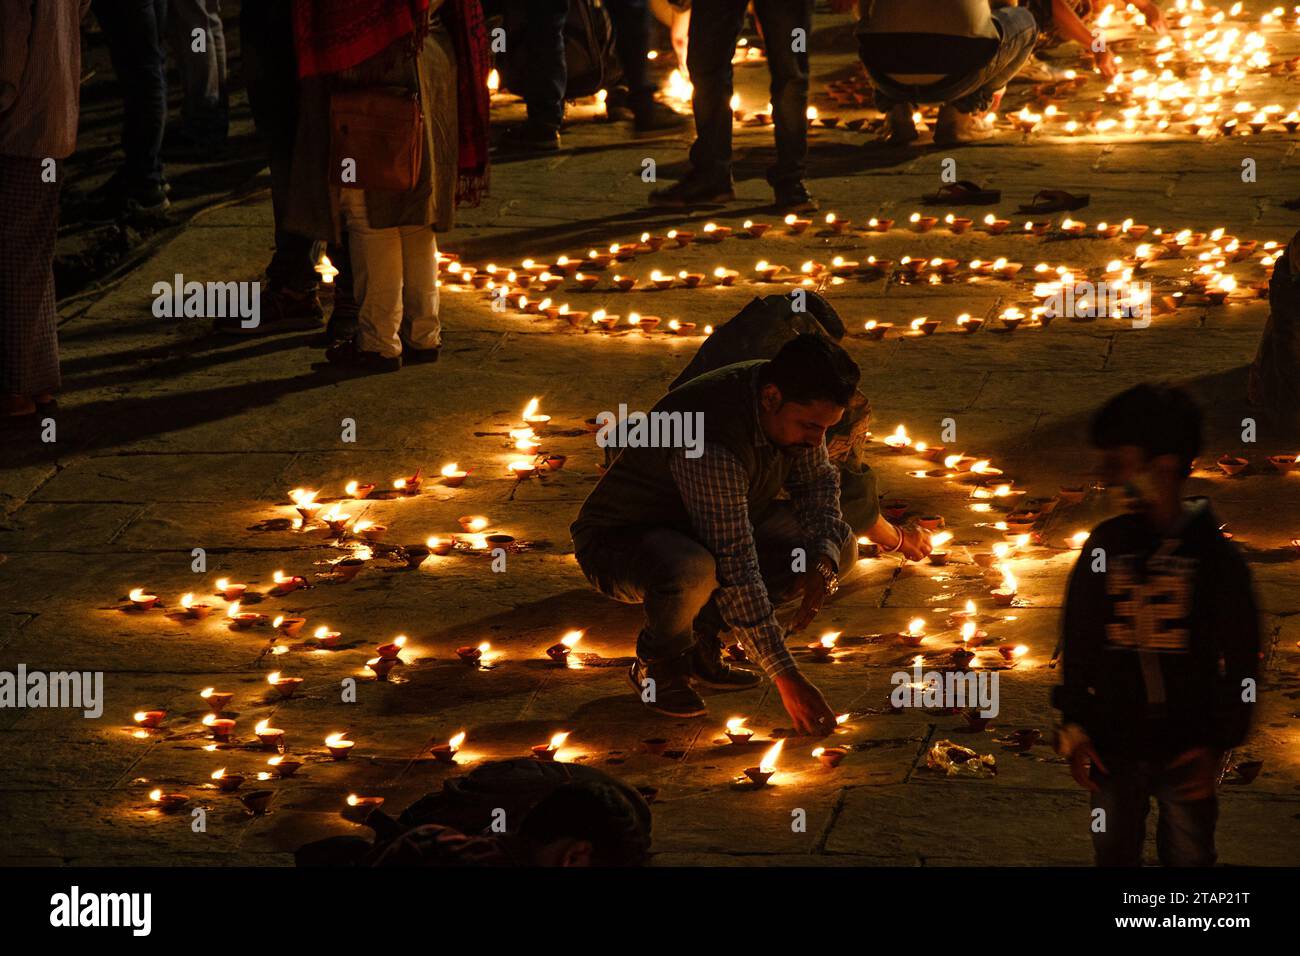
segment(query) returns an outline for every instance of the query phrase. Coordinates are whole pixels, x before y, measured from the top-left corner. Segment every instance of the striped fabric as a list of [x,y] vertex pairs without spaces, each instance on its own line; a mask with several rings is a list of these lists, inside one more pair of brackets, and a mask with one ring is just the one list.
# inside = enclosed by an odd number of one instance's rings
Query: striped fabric
[[89,0],[0,0],[0,155],[63,159],[74,150],[79,111],[81,56],[79,23],[89,6]]
[[[748,509],[749,476],[736,456],[719,444],[706,443],[702,456],[688,459],[684,452],[674,456],[669,466],[700,542],[715,556],[719,586],[715,599],[723,620],[752,658],[770,678],[797,668],[785,645],[783,628],[777,620],[761,571]],[[808,566],[824,554],[837,566],[842,548],[853,532],[840,517],[838,472],[829,460],[824,442],[819,447],[800,452],[795,458],[786,487],[811,551]]]
[[39,159],[0,155],[0,278],[0,391],[17,395],[32,396],[56,390],[60,384],[54,286],[52,268],[58,209],[59,184],[42,182],[42,165]]

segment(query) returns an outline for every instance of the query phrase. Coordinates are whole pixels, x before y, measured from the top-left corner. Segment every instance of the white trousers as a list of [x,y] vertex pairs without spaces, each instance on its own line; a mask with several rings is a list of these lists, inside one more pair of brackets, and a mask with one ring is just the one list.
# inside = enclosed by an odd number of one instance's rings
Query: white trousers
[[348,229],[355,295],[359,308],[359,348],[391,358],[399,356],[404,346],[419,349],[437,348],[441,345],[435,235],[430,226],[406,226],[378,229],[370,228],[366,214],[364,189],[342,189],[340,206]]

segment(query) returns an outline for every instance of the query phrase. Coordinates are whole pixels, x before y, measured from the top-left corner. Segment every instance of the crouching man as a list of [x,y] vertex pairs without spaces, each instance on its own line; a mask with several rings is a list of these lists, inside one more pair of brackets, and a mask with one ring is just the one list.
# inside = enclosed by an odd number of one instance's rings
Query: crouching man
[[629,680],[650,710],[673,717],[696,717],[708,711],[693,685],[726,690],[754,686],[761,676],[723,661],[724,645],[737,642],[774,682],[799,733],[825,734],[835,727],[834,714],[819,691],[799,671],[788,650],[773,606],[803,598],[791,630],[805,628],[856,562],[856,539],[840,515],[838,474],[827,455],[826,431],[839,422],[857,389],[860,370],[844,350],[814,334],[802,334],[785,344],[773,358],[727,365],[693,379],[665,395],[650,412],[684,415],[702,423],[703,440],[692,447],[625,447],[583,505],[572,527],[576,559],[589,581],[602,593],[618,601],[644,604],[646,616]]

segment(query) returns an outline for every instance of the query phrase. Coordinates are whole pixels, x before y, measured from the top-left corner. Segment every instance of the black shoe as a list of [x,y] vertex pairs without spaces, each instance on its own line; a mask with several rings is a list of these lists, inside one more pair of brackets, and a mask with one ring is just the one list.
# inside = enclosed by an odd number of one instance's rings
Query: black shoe
[[802,180],[796,180],[790,183],[774,186],[775,199],[773,204],[775,211],[783,213],[808,213],[817,211],[820,203],[810,195],[805,184]]
[[[703,701],[690,685],[689,653],[668,660],[651,662],[638,659],[629,670],[629,681],[638,695],[649,709],[665,716],[681,718],[692,718],[707,714],[707,709]],[[653,700],[646,700],[647,690],[646,680],[654,680]]]
[[118,179],[116,188],[106,188],[115,182],[111,180],[90,194],[82,219],[89,225],[102,225],[127,220],[149,223],[164,223],[167,218],[166,213],[170,206],[166,184],[126,187]]
[[629,92],[626,87],[617,87],[608,91],[605,102],[605,121],[609,122],[626,121],[631,121],[635,119],[635,113]]
[[416,348],[403,343],[402,359],[405,364],[434,363],[438,361],[441,346],[424,349]]
[[359,323],[359,306],[351,297],[342,295],[336,289],[334,305],[322,337],[322,346],[327,347],[341,341],[353,338],[357,335]]
[[722,642],[716,635],[710,636],[696,632],[696,643],[690,655],[693,684],[719,690],[737,690],[750,688],[759,684],[762,679],[761,675],[747,669],[732,666],[724,660]]
[[507,152],[551,152],[560,149],[560,137],[558,129],[547,125],[526,121],[506,130],[500,138],[499,147]]
[[639,137],[658,135],[684,131],[692,122],[692,117],[677,112],[659,101],[650,100],[647,104],[635,110],[634,133]]
[[394,372],[402,368],[402,358],[398,356],[390,358],[382,356],[378,353],[362,350],[359,346],[357,339],[353,338],[337,344],[327,349],[325,355],[328,362],[338,368],[358,374],[364,374]]
[[226,334],[247,335],[269,335],[318,329],[324,317],[323,310],[316,291],[296,292],[263,288],[259,296],[258,324],[250,327],[245,327],[246,318],[238,316],[226,316],[217,318],[213,325],[214,331]]
[[718,205],[735,200],[734,186],[729,176],[725,179],[709,181],[691,174],[679,182],[653,191],[650,196],[651,205],[682,208],[709,205]]

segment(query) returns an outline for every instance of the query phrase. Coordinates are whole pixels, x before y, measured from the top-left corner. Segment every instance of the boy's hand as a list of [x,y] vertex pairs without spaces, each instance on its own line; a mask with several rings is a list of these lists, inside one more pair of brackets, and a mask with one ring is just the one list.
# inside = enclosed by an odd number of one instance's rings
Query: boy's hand
[[1213,796],[1218,783],[1218,776],[1223,757],[1222,752],[1206,747],[1191,749],[1179,755],[1165,769],[1188,768],[1188,780],[1178,788],[1179,798],[1189,800],[1203,799]]
[[785,708],[800,735],[821,736],[831,733],[836,725],[836,715],[826,702],[820,691],[797,670],[790,670],[773,679]]
[[1091,779],[1090,770],[1094,765],[1101,774],[1107,774],[1108,772],[1098,755],[1091,741],[1082,741],[1075,746],[1069,756],[1072,777],[1082,787],[1095,793],[1101,789],[1096,782]]
[[1094,54],[1094,61],[1095,65],[1102,76],[1108,79],[1112,78],[1117,74],[1118,70],[1112,53],[1108,50],[1104,50]]
[[910,561],[920,561],[929,555],[933,548],[929,532],[923,529],[915,528],[898,528],[899,533],[902,537],[901,553]]

